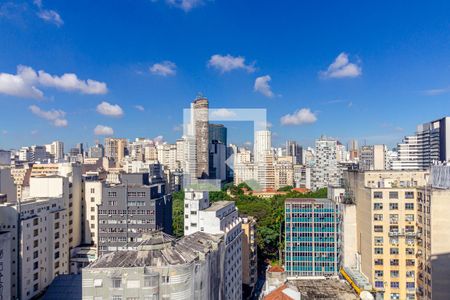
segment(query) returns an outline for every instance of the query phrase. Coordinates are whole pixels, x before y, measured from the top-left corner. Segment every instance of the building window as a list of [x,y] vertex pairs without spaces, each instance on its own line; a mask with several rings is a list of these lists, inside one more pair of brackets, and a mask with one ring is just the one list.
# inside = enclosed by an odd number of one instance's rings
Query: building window
[[392,281],[390,284],[391,288],[397,288],[395,289],[399,288],[399,282],[395,281]]
[[382,266],[383,264],[383,259],[375,259],[374,262],[375,266],[376,265]]
[[414,210],[414,203],[405,203],[405,210]]
[[109,196],[107,197],[117,197],[117,192],[113,191],[108,191],[107,195]]
[[382,210],[383,208],[383,203],[374,203],[374,210]]
[[405,194],[405,198],[408,199],[414,199],[414,192],[412,191],[406,191]]
[[374,240],[375,245],[382,244],[383,244],[384,240],[384,238],[382,237],[375,237]]
[[383,277],[384,273],[382,270],[375,270],[374,273],[375,277],[378,278]]
[[415,276],[415,271],[406,271],[406,277],[409,278],[414,278]]
[[390,254],[393,255],[398,255],[399,253],[399,249],[397,248],[390,248]]
[[112,278],[112,287],[115,288],[121,288],[122,279],[120,278]]
[[383,192],[379,191],[375,192],[374,191],[373,197],[376,199],[382,199],[383,197]]
[[374,253],[377,254],[383,254],[383,248],[376,247],[378,248],[374,248]]
[[120,295],[113,295],[111,299],[112,300],[122,300],[122,296]]
[[91,188],[90,191],[91,194],[95,193],[95,188]]
[[398,192],[396,191],[390,191],[389,194],[389,199],[398,199]]
[[398,266],[399,264],[399,260],[397,259],[390,259],[390,265],[393,266]]
[[383,225],[374,225],[374,232],[383,232]]
[[405,217],[405,221],[409,222],[413,222],[414,220],[414,214],[406,214]]
[[399,293],[391,293],[390,295],[390,299],[392,300],[396,300],[400,299],[400,297]]
[[398,278],[399,276],[399,271],[397,270],[391,270],[390,273],[390,277],[393,278]]
[[383,281],[375,281],[375,287],[378,288],[383,288],[384,286],[384,285]]
[[383,215],[381,214],[374,214],[374,221],[383,221]]
[[145,276],[144,279],[144,287],[154,287],[158,286],[159,278],[159,276],[158,275],[154,275],[152,276]]
[[398,203],[390,203],[389,205],[389,209],[392,210],[398,210]]

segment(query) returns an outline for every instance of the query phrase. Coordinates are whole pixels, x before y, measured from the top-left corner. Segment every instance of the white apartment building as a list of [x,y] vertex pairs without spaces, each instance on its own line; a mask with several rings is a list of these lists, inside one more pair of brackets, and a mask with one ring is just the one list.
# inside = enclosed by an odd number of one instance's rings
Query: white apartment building
[[313,170],[313,176],[312,189],[318,189],[326,187],[329,185],[338,185],[340,180],[342,177],[342,170],[339,168],[337,158],[337,149],[338,141],[334,139],[325,137],[321,137],[320,139],[316,140],[315,145],[315,160]]
[[[82,189],[83,187],[81,169],[81,165],[74,163],[60,163],[58,164],[35,164],[32,168],[30,182],[30,197],[32,194],[32,190],[31,181],[35,178],[60,176],[68,179],[69,183],[66,190],[64,191],[64,195],[68,195],[69,199],[69,203],[67,208],[69,212],[69,234],[70,250],[81,244],[82,240],[82,218],[83,220],[82,209],[83,196]],[[60,183],[56,182],[53,184],[57,185]]]
[[271,131],[267,130],[262,130],[258,131],[255,131],[254,142],[254,163],[258,163],[264,160],[265,156],[270,152],[272,147],[271,140]]
[[429,168],[435,161],[444,162],[450,161],[450,117],[445,117],[434,121],[422,124],[417,126],[417,130],[415,135],[405,137],[402,143],[398,144],[397,150],[398,152],[398,159],[393,162],[393,169],[398,170],[419,170]]
[[60,162],[64,160],[64,143],[60,141],[55,141],[53,142],[45,145],[46,151],[47,152],[49,153],[55,162]]
[[91,244],[96,247],[98,246],[98,207],[102,202],[103,182],[96,179],[91,180],[87,178],[84,181],[84,221],[83,242],[85,244]]
[[30,178],[30,196],[22,201],[17,205],[8,204],[0,205],[0,228],[6,229],[12,236],[11,255],[11,292],[12,298],[31,299],[41,294],[58,274],[67,274],[69,270],[69,212],[69,196],[67,192],[69,188],[69,183],[67,179],[59,176]]
[[184,234],[188,235],[199,231],[211,234],[224,234],[225,245],[224,280],[225,299],[242,299],[242,234],[241,219],[239,218],[237,209],[233,201],[220,201],[210,204],[208,192],[190,191],[185,191],[184,210]]

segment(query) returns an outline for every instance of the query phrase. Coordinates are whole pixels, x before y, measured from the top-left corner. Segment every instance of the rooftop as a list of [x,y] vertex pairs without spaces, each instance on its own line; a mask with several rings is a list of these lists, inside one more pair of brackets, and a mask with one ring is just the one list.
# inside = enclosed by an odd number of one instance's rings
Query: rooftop
[[354,300],[359,299],[358,295],[354,291],[350,285],[338,279],[306,279],[302,280],[297,280],[289,281],[289,284],[296,287],[301,294],[301,299],[304,300],[322,299],[345,300]]
[[[199,253],[207,254],[214,249],[217,244],[221,242],[223,236],[221,234],[217,235],[209,234],[202,232],[197,232],[191,235],[185,236],[177,240],[160,232],[156,232],[146,241],[139,243],[135,249],[118,251],[103,255],[97,260],[89,265],[86,269],[93,268],[119,268],[146,267],[150,266],[157,267],[187,263],[198,260]],[[129,248],[134,245],[128,245]]]
[[217,201],[212,203],[211,206],[204,210],[205,211],[216,211],[226,207],[230,205],[232,205],[235,203],[232,201]]
[[57,300],[61,299],[70,300],[77,300],[82,298],[82,286],[81,282],[82,278],[81,274],[73,274],[69,275],[65,274],[66,275],[60,275],[56,277],[52,282],[43,296],[42,300]]

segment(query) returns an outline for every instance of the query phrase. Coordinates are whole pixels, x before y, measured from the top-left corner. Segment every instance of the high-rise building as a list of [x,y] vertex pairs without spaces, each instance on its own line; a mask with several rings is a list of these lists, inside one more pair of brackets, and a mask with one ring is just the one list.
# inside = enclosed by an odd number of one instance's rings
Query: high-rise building
[[69,183],[66,177],[40,177],[30,179],[30,195],[16,205],[10,204],[0,204],[0,228],[10,233],[11,240],[10,245],[10,265],[5,268],[10,270],[11,285],[3,288],[10,289],[11,299],[31,299],[40,295],[48,286],[57,275],[69,273],[69,240],[72,235],[68,232],[72,227],[69,221],[69,210],[70,198],[68,193]]
[[383,299],[423,299],[416,296],[416,284],[418,273],[418,229],[416,223],[418,219],[417,209],[418,197],[418,190],[426,184],[427,173],[423,171],[390,171],[350,171],[344,172],[344,183],[348,196],[356,206],[356,253],[358,264],[357,269],[363,273],[377,292],[385,295]]
[[11,163],[11,151],[8,151],[0,149],[0,165],[10,165]]
[[105,156],[105,151],[103,145],[97,143],[97,144],[89,148],[88,153],[88,157],[93,158],[103,158],[101,157]]
[[209,126],[209,141],[210,145],[213,141],[218,141],[226,146],[227,144],[227,128],[222,124],[214,124],[210,123]]
[[427,185],[418,189],[417,220],[418,225],[417,232],[417,246],[416,255],[418,259],[417,264],[418,268],[417,272],[417,298],[430,300],[433,299],[450,299],[450,287],[449,283],[450,273],[450,237],[448,213],[450,209],[450,166],[431,166],[430,179]]
[[198,96],[191,105],[192,117],[192,123],[195,136],[196,154],[196,174],[197,178],[208,178],[209,166],[209,110],[209,106],[208,99],[202,96]]
[[388,150],[386,145],[370,145],[368,146],[361,146],[359,153],[359,168],[362,170],[387,170],[391,168],[389,159],[388,158]]
[[244,292],[248,296],[252,294],[256,285],[258,277],[257,266],[257,256],[256,227],[256,218],[249,216],[242,216],[242,221],[242,280]]
[[213,140],[209,147],[209,178],[218,180],[222,181],[226,180],[226,166],[225,162],[226,158],[226,146],[222,143],[217,140]]
[[[172,200],[171,195],[166,192],[166,184],[162,179],[151,181],[149,177],[149,173],[141,173],[133,174],[129,173],[120,175],[120,184],[108,184],[102,185],[102,198],[100,204],[96,207],[90,206],[95,209],[90,215],[97,213],[98,239],[97,238],[99,255],[113,251],[120,250],[124,243],[129,242],[141,242],[143,233],[149,233],[159,229],[170,234],[172,229]],[[94,203],[98,203],[98,190],[101,185],[93,186],[90,185],[87,192],[86,201],[91,201],[94,197]]]
[[301,146],[297,144],[297,142],[289,140],[286,143],[286,156],[290,156],[293,157],[293,163],[296,164],[302,164],[303,158],[303,150]]
[[234,201],[221,201],[210,203],[209,200],[208,192],[202,192],[186,190],[184,204],[184,234],[189,235],[199,231],[211,234],[224,234],[225,247],[224,248],[224,273],[225,299],[242,299],[242,231],[241,222]]
[[105,156],[111,158],[113,158],[115,162],[117,167],[121,165],[123,160],[125,156],[127,144],[128,143],[126,139],[122,138],[111,138],[107,137],[109,138],[105,138],[104,147],[105,145]]
[[266,158],[267,154],[271,153],[271,146],[272,148],[271,139],[271,131],[267,130],[262,130],[258,131],[255,131],[254,144],[254,161],[256,164],[263,161]]
[[325,187],[329,185],[338,185],[342,176],[342,172],[338,165],[337,156],[337,147],[338,141],[334,139],[325,137],[321,137],[320,139],[316,140],[315,145],[315,158],[313,170],[313,177],[312,185],[313,189],[319,189]]
[[328,199],[297,199],[285,199],[285,269],[288,277],[304,277],[327,276],[334,276],[338,274],[340,265],[339,209],[336,203]]
[[6,196],[6,202],[15,204],[17,199],[17,191],[12,174],[12,170],[10,167],[0,166],[0,194]]
[[62,162],[64,159],[64,143],[60,141],[55,141],[50,144],[45,145],[46,149],[47,153],[48,152],[55,162]]
[[445,162],[450,161],[450,117],[445,117],[437,120],[419,125],[415,135],[405,137],[403,143],[398,144],[397,150],[398,152],[398,159],[393,162],[393,169],[400,170],[419,170],[429,168],[434,161]]

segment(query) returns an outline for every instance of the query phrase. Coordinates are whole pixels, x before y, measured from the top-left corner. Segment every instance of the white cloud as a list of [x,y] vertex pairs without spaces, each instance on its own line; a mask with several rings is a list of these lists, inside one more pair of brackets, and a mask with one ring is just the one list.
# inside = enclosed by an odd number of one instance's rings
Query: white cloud
[[61,76],[51,75],[42,70],[38,72],[39,76],[39,83],[44,86],[52,87],[63,90],[68,91],[75,91],[80,92],[84,94],[103,94],[107,93],[107,87],[105,83],[89,79],[83,80],[78,79],[77,75],[73,73],[66,73]]
[[61,77],[53,76],[43,71],[36,72],[33,68],[26,66],[18,65],[16,74],[0,73],[0,93],[12,96],[27,98],[32,98],[39,99],[44,97],[44,93],[37,87],[41,86],[52,87],[67,91],[76,91],[87,94],[104,94],[108,91],[105,83],[96,81],[89,79],[85,81],[78,79],[76,74],[69,73],[63,74]]
[[346,77],[351,78],[360,76],[362,73],[362,68],[356,63],[351,63],[348,58],[348,54],[342,51],[336,58],[334,62],[330,65],[326,71],[319,72],[320,75],[325,78],[344,78]]
[[43,92],[36,87],[37,80],[38,74],[31,68],[26,66],[18,65],[16,75],[5,73],[0,73],[0,92],[7,95],[20,97],[31,98],[43,98]]
[[115,104],[111,104],[105,101],[103,101],[97,106],[96,111],[101,114],[104,115],[116,117],[120,117],[123,115],[123,111],[121,107],[119,105]]
[[140,111],[144,111],[146,109],[141,105],[136,105],[133,107]]
[[69,124],[65,118],[66,112],[65,112],[61,110],[57,110],[53,109],[48,111],[43,110],[37,106],[36,105],[35,105],[28,106],[32,113],[41,118],[51,121],[52,124],[57,127],[65,127]]
[[264,75],[266,76],[261,76],[257,78],[256,79],[254,85],[254,91],[259,92],[269,98],[274,96],[274,94],[271,89],[269,82],[271,81],[271,77],[268,75]]
[[94,134],[97,135],[102,135],[109,136],[114,134],[114,131],[111,127],[102,125],[97,125],[94,129]]
[[308,108],[302,108],[291,114],[284,115],[280,120],[282,125],[295,125],[308,124],[313,123],[317,121],[317,118],[315,114]]
[[51,23],[59,27],[64,24],[64,23],[61,17],[56,11],[52,10],[45,10],[45,9],[37,12],[38,17],[42,19],[47,22]]
[[35,0],[34,3],[37,7],[38,9],[37,16],[43,20],[49,23],[51,23],[57,26],[58,27],[62,26],[64,23],[59,13],[54,10],[50,10],[46,9],[43,8],[42,0]]
[[166,2],[170,5],[181,9],[187,12],[196,7],[204,3],[204,1],[202,0],[166,0]]
[[172,76],[176,74],[176,64],[170,61],[162,61],[164,62],[156,63],[150,67],[150,72],[153,74],[163,76]]
[[221,119],[227,119],[232,118],[237,116],[237,115],[234,111],[224,108],[220,108],[222,109],[211,109],[211,116],[212,118]]
[[229,72],[233,70],[239,69],[243,69],[250,73],[255,71],[254,64],[245,64],[245,58],[241,56],[235,57],[228,54],[224,56],[222,55],[216,54],[212,56],[209,61],[207,66],[215,68],[222,73]]

